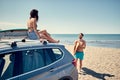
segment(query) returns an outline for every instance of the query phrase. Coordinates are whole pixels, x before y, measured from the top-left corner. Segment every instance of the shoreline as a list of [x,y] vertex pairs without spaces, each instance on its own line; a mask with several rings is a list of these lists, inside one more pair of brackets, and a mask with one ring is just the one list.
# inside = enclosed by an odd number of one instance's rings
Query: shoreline
[[[120,63],[119,65],[120,57],[120,48],[107,48],[101,47],[87,46],[85,50],[84,51],[85,53],[83,63],[83,68],[82,68],[85,73],[85,75],[79,75],[79,80],[99,80],[97,79],[106,80],[119,80],[120,78]],[[65,47],[71,54],[73,50],[73,45],[65,45]]]
[[[110,47],[106,46],[96,46],[98,45],[95,46],[87,45],[87,47],[92,47],[103,48],[107,48],[116,49],[120,49],[120,47],[114,47],[108,46]],[[64,44],[63,42],[63,45],[67,46],[70,45],[68,46],[73,46],[75,44]]]

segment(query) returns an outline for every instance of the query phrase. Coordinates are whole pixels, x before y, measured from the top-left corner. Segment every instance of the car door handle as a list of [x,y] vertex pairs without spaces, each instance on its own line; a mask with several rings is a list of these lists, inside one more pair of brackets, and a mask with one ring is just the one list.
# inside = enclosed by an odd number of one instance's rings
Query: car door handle
[[50,70],[48,71],[53,72],[54,70],[54,68],[50,68]]

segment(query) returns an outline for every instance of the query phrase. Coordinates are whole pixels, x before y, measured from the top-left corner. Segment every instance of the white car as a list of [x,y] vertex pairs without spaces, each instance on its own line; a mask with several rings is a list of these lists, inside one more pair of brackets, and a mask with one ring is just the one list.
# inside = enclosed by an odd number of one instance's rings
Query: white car
[[0,80],[36,80],[78,80],[78,73],[73,61],[74,61],[74,57],[71,54],[64,46],[64,45],[59,44],[55,43],[48,43],[46,42],[40,43],[40,41],[34,40],[35,41],[27,40],[11,40],[11,39],[6,41],[4,40],[0,40]]

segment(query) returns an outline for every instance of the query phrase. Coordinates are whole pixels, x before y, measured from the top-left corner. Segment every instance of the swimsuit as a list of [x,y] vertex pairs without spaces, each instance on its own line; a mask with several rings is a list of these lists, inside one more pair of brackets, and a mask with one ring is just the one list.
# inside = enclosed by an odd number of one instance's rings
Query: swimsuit
[[84,54],[84,52],[76,52],[75,55],[75,57],[81,59],[79,60],[83,60]]
[[35,30],[32,30],[32,32],[28,32],[28,38],[32,40],[37,40],[38,38],[37,34],[33,31]]
[[[38,38],[37,34],[35,32],[32,27],[28,27],[28,31],[30,29],[31,30],[32,28],[32,31],[30,32],[28,32],[28,38],[32,40],[37,40]],[[37,28],[37,23],[36,26]]]

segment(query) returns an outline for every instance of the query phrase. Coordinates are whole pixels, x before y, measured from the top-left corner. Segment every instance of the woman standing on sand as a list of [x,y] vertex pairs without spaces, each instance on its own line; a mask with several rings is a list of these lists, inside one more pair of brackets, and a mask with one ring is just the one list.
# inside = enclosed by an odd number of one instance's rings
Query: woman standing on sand
[[[80,72],[82,68],[82,63],[84,56],[84,50],[86,47],[86,43],[84,39],[83,41],[83,37],[84,35],[85,34],[81,33],[80,32],[79,39],[75,41],[74,47],[74,51],[73,52],[75,56],[76,60],[76,62],[77,64],[79,59],[80,60],[79,63],[80,61],[78,72]],[[77,65],[78,67],[78,64]]]
[[37,23],[39,18],[38,14],[38,10],[35,9],[31,10],[30,15],[30,17],[28,21],[27,20],[28,34],[29,39],[35,40],[40,39],[45,39],[49,42],[54,43],[58,43],[59,41],[60,40],[55,40],[50,36],[46,30],[42,30],[38,31],[37,28]]

